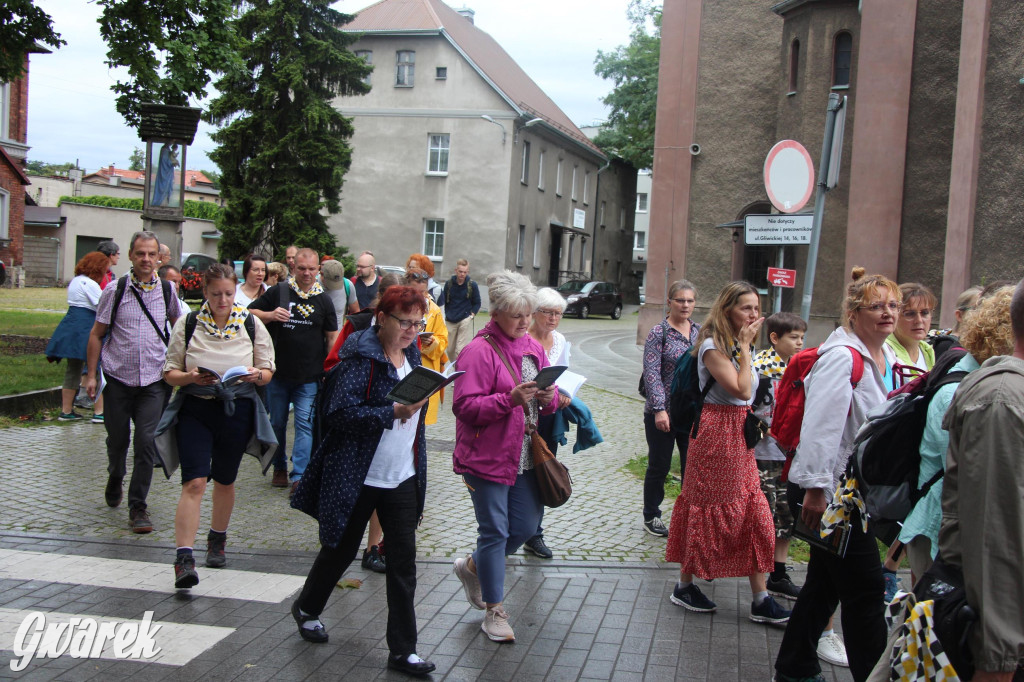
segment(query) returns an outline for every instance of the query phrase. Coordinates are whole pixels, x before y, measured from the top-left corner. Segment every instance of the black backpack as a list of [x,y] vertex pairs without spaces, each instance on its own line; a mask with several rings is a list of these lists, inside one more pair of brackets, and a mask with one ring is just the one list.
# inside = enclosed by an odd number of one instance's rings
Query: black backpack
[[964,371],[949,371],[964,356],[967,350],[956,348],[946,351],[930,372],[923,374],[891,394],[888,400],[869,411],[855,438],[849,469],[856,480],[868,513],[874,523],[902,522],[914,506],[943,475],[945,470],[940,470],[919,488],[918,483],[921,463],[920,446],[925,427],[928,407],[937,390],[945,385],[959,383],[968,373]]
[[[120,304],[124,296],[130,274],[125,274],[117,280],[114,298],[108,328],[112,330],[116,321]],[[166,329],[159,326],[135,289],[133,287],[132,292],[136,297],[145,315],[156,331],[166,347],[169,342],[169,333]],[[167,280],[159,279],[161,285],[165,309],[165,323],[169,320],[167,313],[171,296],[171,285]]]
[[690,437],[696,438],[699,430],[700,419],[706,396],[716,381],[711,375],[703,390],[699,387],[698,364],[696,350],[684,352],[677,360],[672,381],[669,400],[669,415],[672,428],[678,433],[688,433]]

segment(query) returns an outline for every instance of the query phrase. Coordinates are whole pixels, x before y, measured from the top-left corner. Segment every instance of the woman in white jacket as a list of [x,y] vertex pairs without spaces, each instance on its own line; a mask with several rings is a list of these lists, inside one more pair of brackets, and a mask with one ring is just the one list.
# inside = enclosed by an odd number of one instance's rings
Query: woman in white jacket
[[[864,268],[855,268],[844,303],[843,327],[836,330],[819,348],[820,357],[805,380],[805,406],[800,442],[790,469],[788,495],[794,510],[802,506],[801,519],[811,528],[817,528],[851,455],[854,437],[868,410],[883,402],[892,386],[894,356],[884,343],[893,330],[902,305],[899,286],[882,275],[864,275]],[[857,511],[850,520],[851,531],[847,551],[843,558],[812,546],[806,580],[793,610],[776,661],[777,681],[823,680],[816,652],[818,640],[837,604],[842,603],[842,620],[851,673],[856,682],[864,681],[885,648],[887,633],[880,596],[884,586],[877,544],[871,531],[863,532]],[[852,382],[853,350],[863,358],[863,377],[855,386]]]

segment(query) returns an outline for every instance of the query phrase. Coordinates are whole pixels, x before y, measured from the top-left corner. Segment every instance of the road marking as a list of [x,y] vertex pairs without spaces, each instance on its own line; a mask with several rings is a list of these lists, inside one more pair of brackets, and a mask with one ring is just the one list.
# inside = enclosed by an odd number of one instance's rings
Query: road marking
[[[158,563],[62,554],[0,549],[0,579],[26,580],[86,585],[124,589],[135,589],[170,594],[178,592],[173,585],[173,569],[171,563]],[[228,598],[270,603],[279,603],[303,586],[304,580],[302,576],[221,569],[200,569],[200,583],[189,591],[192,595],[219,598]]]
[[[139,662],[183,666],[234,632],[235,628],[153,621],[151,630],[155,630],[154,640],[159,650],[155,655]],[[33,610],[29,609],[21,610],[0,608],[0,647],[11,651],[15,651],[15,639],[19,628],[25,619]],[[98,622],[123,623],[139,623],[135,620],[86,614],[46,611],[45,615],[47,623],[67,623],[73,618],[93,618]],[[113,652],[114,641],[107,641],[98,657],[104,659],[119,659]],[[5,669],[7,665],[5,660],[2,664]]]

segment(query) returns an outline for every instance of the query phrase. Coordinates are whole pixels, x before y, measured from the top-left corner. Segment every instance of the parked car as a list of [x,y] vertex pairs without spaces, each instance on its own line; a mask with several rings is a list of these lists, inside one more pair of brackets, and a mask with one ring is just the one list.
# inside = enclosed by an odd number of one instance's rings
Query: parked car
[[388,274],[394,274],[401,278],[406,274],[406,269],[400,266],[384,265],[377,265],[376,268],[378,275],[382,276]]
[[601,281],[571,281],[558,286],[557,291],[566,299],[567,305],[565,312],[568,315],[575,315],[584,320],[592,314],[608,314],[613,319],[620,319],[622,311],[622,295],[614,284]]

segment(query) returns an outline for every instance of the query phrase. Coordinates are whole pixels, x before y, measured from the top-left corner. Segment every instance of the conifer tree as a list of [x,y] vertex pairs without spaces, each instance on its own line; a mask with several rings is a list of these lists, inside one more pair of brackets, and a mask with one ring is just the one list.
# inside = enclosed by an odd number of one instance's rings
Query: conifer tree
[[362,82],[372,68],[346,48],[357,38],[340,30],[352,17],[331,9],[331,0],[250,0],[233,23],[238,43],[238,66],[226,72],[215,85],[221,94],[209,105],[208,120],[221,127],[211,136],[219,146],[209,156],[221,169],[221,193],[227,203],[220,226],[222,237],[219,247],[222,256],[233,257],[253,251],[274,255],[293,243],[340,256],[324,215],[340,211],[340,189],[352,159],[348,140],[353,132],[351,120],[342,116],[332,103],[338,95],[366,94],[370,87]]

